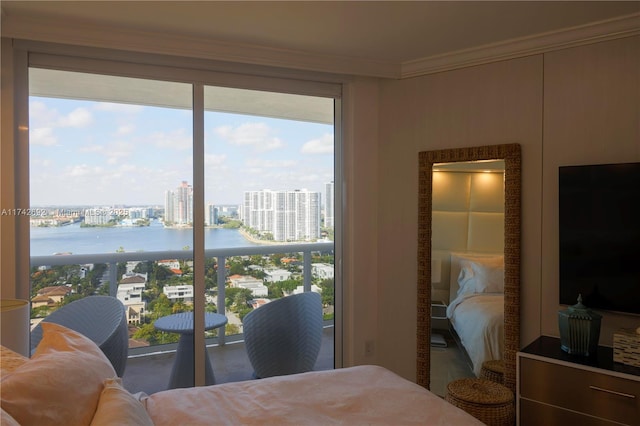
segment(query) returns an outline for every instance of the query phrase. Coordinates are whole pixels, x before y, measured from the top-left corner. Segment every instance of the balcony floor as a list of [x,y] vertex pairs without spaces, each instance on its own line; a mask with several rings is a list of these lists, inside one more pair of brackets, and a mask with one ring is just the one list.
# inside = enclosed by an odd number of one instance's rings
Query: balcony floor
[[[167,389],[171,370],[175,356],[175,352],[166,352],[164,353],[132,357],[128,359],[124,375],[122,379],[124,387],[132,393],[143,392],[150,394]],[[245,348],[244,341],[225,343],[225,346],[216,346],[208,348],[209,355],[215,376],[216,384],[248,380],[252,379],[253,369],[249,361]],[[314,370],[326,370],[334,368],[334,326],[324,328],[320,352]]]

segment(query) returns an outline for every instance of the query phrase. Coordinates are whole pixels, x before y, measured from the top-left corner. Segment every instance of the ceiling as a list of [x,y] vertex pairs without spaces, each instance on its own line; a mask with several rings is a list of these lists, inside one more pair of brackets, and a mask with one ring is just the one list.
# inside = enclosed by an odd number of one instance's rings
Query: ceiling
[[20,34],[18,25],[27,18],[49,25],[56,23],[69,27],[79,25],[184,37],[215,41],[229,46],[259,48],[261,53],[270,50],[272,54],[285,52],[316,56],[320,58],[362,60],[370,64],[380,63],[400,65],[448,54],[551,33],[640,12],[640,1],[499,1],[495,2],[475,1],[316,1],[312,2],[290,1],[279,2],[261,1],[11,1],[2,0],[3,27]]

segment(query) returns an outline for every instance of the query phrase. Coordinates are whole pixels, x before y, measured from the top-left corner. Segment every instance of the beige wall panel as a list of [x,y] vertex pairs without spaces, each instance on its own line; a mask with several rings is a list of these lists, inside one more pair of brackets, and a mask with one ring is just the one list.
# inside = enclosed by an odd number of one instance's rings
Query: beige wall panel
[[469,225],[467,250],[473,252],[500,252],[504,251],[504,213],[487,213],[471,212],[469,215]]
[[463,251],[467,248],[469,225],[469,212],[449,212],[433,211],[432,218],[432,244],[433,248],[438,250]]
[[[379,362],[411,380],[415,378],[415,308],[416,302],[416,285],[418,165],[418,152],[435,149],[508,143],[521,143],[523,150],[523,170],[530,166],[531,187],[523,186],[523,211],[529,208],[534,216],[529,221],[535,224],[539,198],[535,195],[529,198],[525,195],[527,190],[534,194],[539,194],[539,164],[541,140],[542,85],[541,56],[535,56],[410,79],[382,82],[380,96],[379,172],[380,180],[378,213],[378,252],[379,317],[384,321],[379,323]],[[523,287],[532,286],[533,297],[527,303],[533,303],[532,315],[523,325],[529,335],[539,335],[539,300],[534,297],[539,291],[539,245],[523,245],[523,261],[531,263],[532,277],[523,277]],[[522,239],[537,237],[525,231]],[[529,293],[523,289],[525,298]]]
[[[542,271],[541,306],[542,334],[558,336],[557,311],[562,308],[558,302],[558,167],[564,165],[595,164],[640,161],[640,37],[632,37],[545,54],[544,66],[545,76],[544,106],[543,207],[543,228],[541,233],[543,258]],[[605,313],[600,343],[612,346],[612,332],[619,327],[638,327],[638,317]]]
[[473,211],[496,212],[504,212],[504,174],[500,173],[473,173],[471,177],[471,195],[469,208]]
[[[1,38],[1,80],[1,112],[0,177],[1,186],[0,197],[0,210],[17,208],[15,201],[14,181],[13,176],[15,172],[14,163],[14,139],[15,135],[13,125],[15,117],[13,109],[13,98],[14,94],[13,85],[13,56],[12,40],[7,38]],[[3,298],[14,298],[18,297],[16,286],[16,262],[16,216],[2,215],[0,223],[0,293]]]
[[[380,193],[378,189],[379,183],[377,137],[378,127],[372,124],[378,121],[378,85],[376,79],[355,79],[348,87],[344,96],[345,110],[345,129],[344,156],[347,166],[344,172],[346,184],[345,190],[347,203],[345,207],[344,230],[344,261],[343,265],[344,281],[343,300],[344,298],[343,353],[345,366],[364,364],[377,364],[378,346],[378,322],[384,320],[378,315],[377,308],[379,302],[377,284],[379,277],[376,269],[378,246],[378,236],[374,230],[378,227],[377,205]],[[365,356],[365,344],[368,340],[374,345],[374,354]],[[414,323],[416,314],[409,312],[403,321],[410,322],[412,313]]]
[[464,173],[434,172],[433,176],[432,189],[433,194],[432,201],[432,206],[433,210],[461,211],[467,211],[469,207],[471,180],[470,174]]

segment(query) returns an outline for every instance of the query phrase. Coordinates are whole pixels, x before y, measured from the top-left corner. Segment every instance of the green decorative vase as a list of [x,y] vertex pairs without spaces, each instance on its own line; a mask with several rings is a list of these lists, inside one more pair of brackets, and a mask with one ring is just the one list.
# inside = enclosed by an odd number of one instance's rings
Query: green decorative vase
[[561,345],[561,349],[570,354],[584,356],[591,356],[596,355],[600,332],[602,316],[592,311],[582,304],[582,298],[579,294],[577,304],[558,312],[558,317]]

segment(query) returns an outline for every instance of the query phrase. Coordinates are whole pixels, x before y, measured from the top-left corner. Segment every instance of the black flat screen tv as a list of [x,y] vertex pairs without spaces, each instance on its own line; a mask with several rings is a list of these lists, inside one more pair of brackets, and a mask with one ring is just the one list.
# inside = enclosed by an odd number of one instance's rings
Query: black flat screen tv
[[559,278],[560,304],[573,305],[577,303],[578,294],[582,296],[583,304],[592,309],[634,314],[640,314],[640,163],[565,166],[559,167]]

